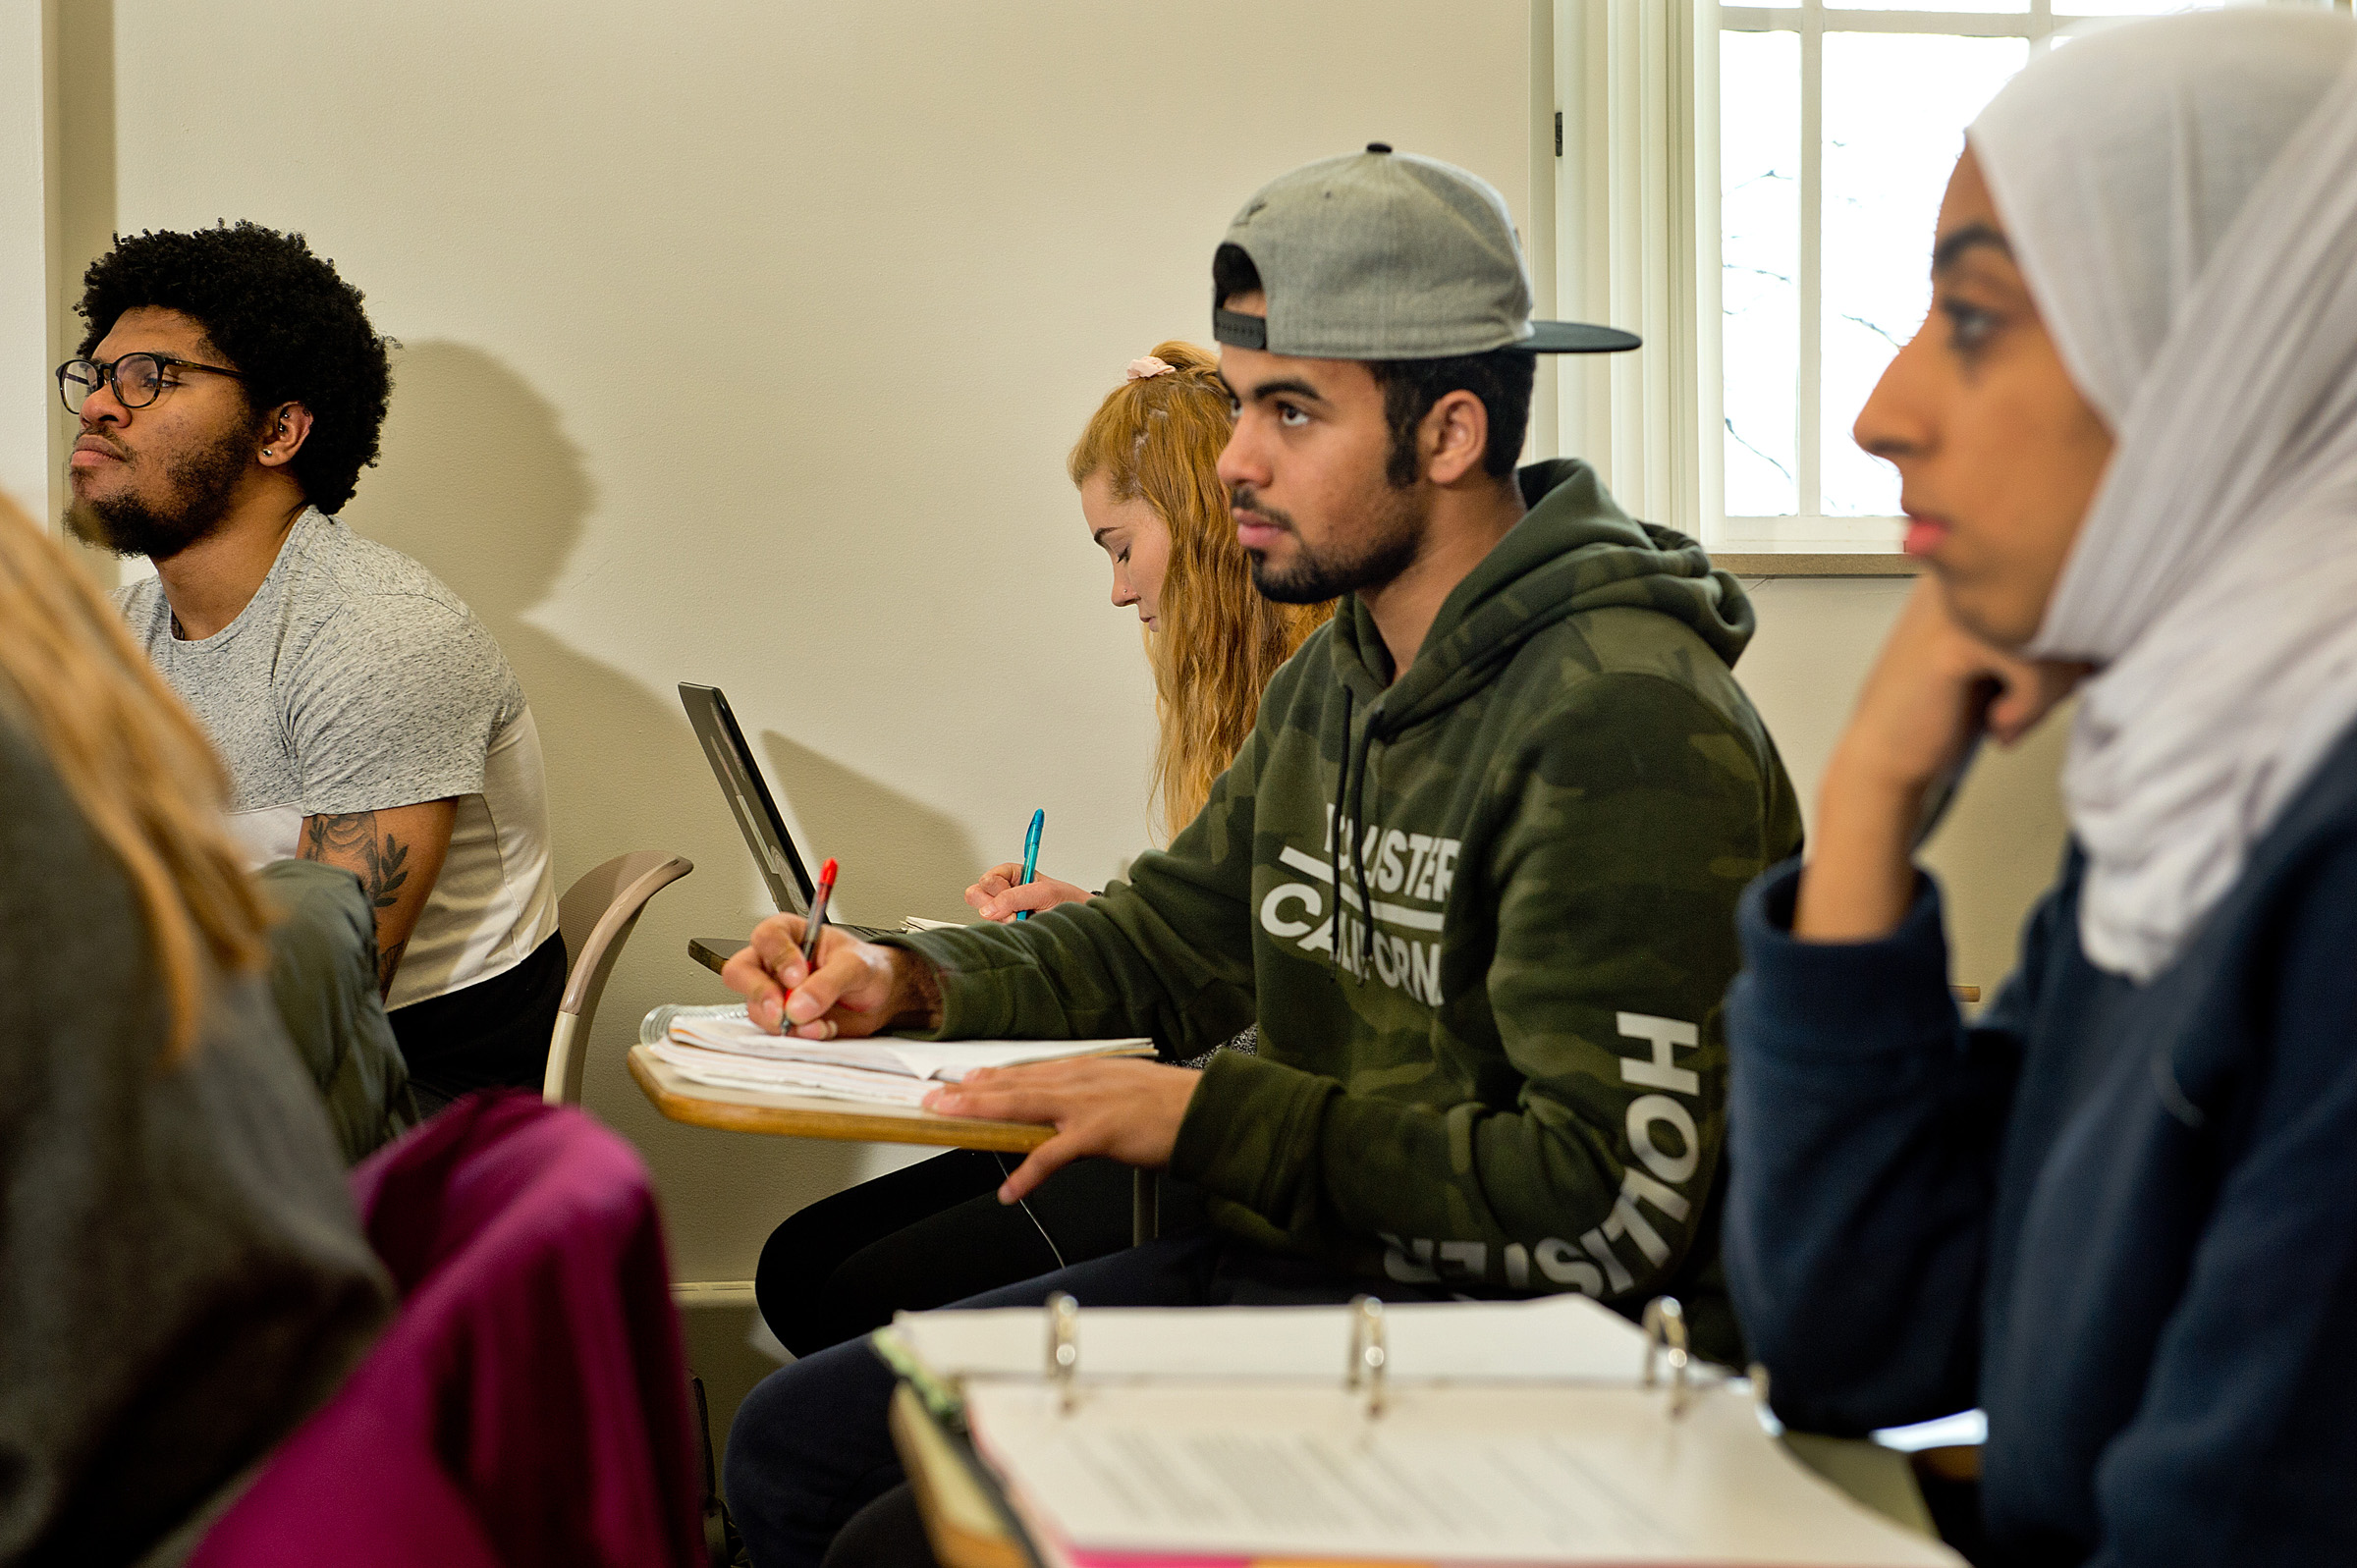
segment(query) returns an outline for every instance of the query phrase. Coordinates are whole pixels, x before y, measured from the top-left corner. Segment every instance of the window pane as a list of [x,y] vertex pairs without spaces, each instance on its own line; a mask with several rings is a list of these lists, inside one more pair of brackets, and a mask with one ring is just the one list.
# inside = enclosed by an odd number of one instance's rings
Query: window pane
[[1827,32],[1823,41],[1823,178],[1821,392],[1823,514],[1887,515],[1897,513],[1898,485],[1892,468],[1857,450],[1848,433],[1856,415],[1893,352],[1918,329],[1929,303],[1929,260],[1938,208],[1969,121],[2026,61],[2026,39]]
[[1725,449],[1725,512],[1735,516],[1788,515],[1797,510],[1795,471],[1799,328],[1799,37],[1791,31],[1722,33],[1721,80]]
[[2030,7],[2019,0],[1824,0],[1828,10],[1856,9],[1891,11],[1928,11],[1955,13],[2003,14],[2027,17]]
[[2058,0],[2053,8],[2056,27],[2065,26],[2068,20],[2083,17],[2142,17],[2170,14],[2181,11],[2223,9],[2228,0],[2188,0],[2184,3],[2171,3],[2167,0]]

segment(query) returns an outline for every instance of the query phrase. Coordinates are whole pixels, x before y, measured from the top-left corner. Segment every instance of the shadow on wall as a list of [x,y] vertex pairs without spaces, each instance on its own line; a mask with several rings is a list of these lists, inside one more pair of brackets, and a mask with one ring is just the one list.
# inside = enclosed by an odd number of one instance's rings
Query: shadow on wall
[[523,617],[554,594],[597,498],[583,455],[563,430],[557,409],[519,375],[481,350],[447,342],[428,342],[398,352],[381,466],[366,473],[346,517],[357,530],[422,562],[466,601],[498,639],[531,702],[544,747],[560,885],[617,852],[669,845],[671,823],[686,826],[718,803],[684,717],[626,675],[574,650]]
[[[357,531],[422,562],[469,605],[502,645],[530,701],[544,749],[559,889],[613,854],[649,847],[689,854],[700,872],[649,907],[605,996],[588,1067],[584,1098],[649,1153],[670,1202],[675,1257],[687,1271],[744,1267],[770,1225],[796,1207],[870,1172],[855,1146],[724,1136],[664,1122],[629,1082],[622,1060],[638,1017],[660,1001],[715,999],[718,985],[685,956],[688,937],[744,932],[760,914],[751,863],[679,707],[524,619],[557,591],[583,537],[596,496],[585,456],[564,431],[558,409],[499,358],[467,345],[431,340],[398,351],[381,466],[367,471],[344,516]],[[763,1192],[760,1204],[709,1202],[710,1192]]]
[[802,849],[813,858],[812,873],[830,852],[842,855],[845,904],[864,918],[860,923],[891,928],[909,914],[961,921],[972,917],[961,895],[986,865],[963,827],[948,815],[771,730],[760,736],[772,776],[801,831]]

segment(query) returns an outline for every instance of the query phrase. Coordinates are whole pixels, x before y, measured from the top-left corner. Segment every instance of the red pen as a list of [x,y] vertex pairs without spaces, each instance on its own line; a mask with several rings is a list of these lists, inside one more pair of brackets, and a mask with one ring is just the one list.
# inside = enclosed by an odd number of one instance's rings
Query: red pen
[[814,968],[820,934],[826,922],[826,911],[837,877],[839,863],[831,856],[823,863],[807,921],[801,949],[806,973]]

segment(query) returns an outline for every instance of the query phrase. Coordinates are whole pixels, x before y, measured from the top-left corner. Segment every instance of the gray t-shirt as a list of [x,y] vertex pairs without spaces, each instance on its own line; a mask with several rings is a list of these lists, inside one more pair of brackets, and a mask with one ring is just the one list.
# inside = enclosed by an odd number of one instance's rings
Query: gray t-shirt
[[118,591],[115,599],[135,637],[212,737],[235,781],[231,824],[255,865],[297,855],[304,817],[386,809],[455,796],[459,803],[450,850],[403,959],[387,1005],[401,1007],[490,978],[522,961],[557,926],[541,752],[523,692],[495,639],[459,598],[420,565],[310,509],[298,519],[255,596],[230,625],[199,642],[178,638],[160,580],[148,578]]

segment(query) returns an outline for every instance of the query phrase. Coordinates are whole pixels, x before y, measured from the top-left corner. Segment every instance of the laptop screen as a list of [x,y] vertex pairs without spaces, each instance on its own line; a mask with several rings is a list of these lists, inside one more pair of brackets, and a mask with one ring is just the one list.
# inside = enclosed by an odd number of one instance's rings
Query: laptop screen
[[779,910],[806,916],[814,886],[723,692],[716,687],[681,682],[678,689],[687,716]]

